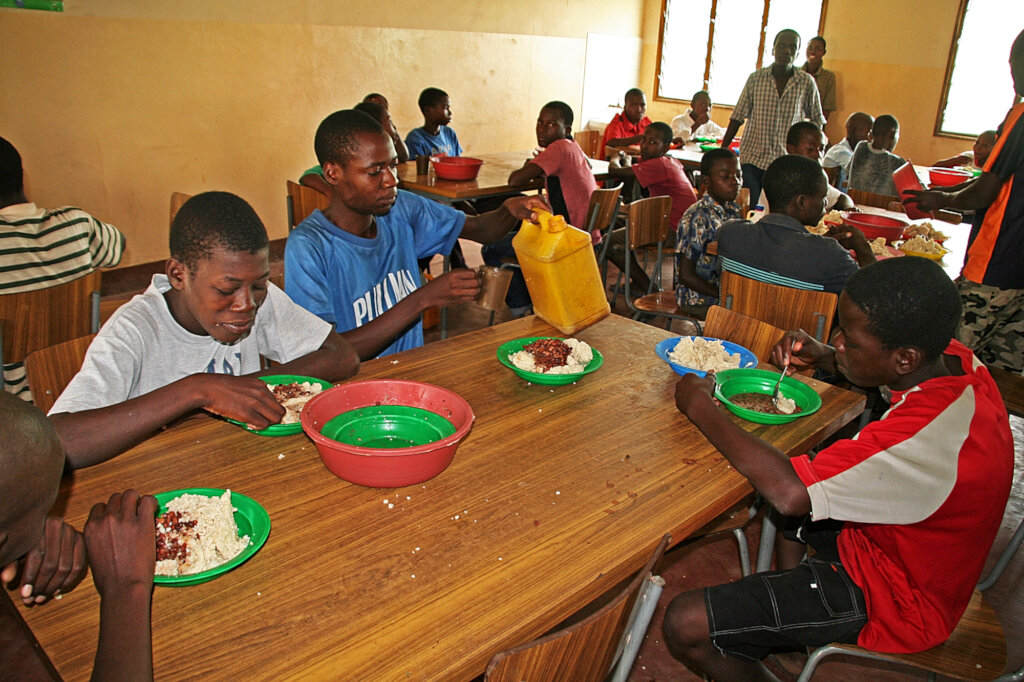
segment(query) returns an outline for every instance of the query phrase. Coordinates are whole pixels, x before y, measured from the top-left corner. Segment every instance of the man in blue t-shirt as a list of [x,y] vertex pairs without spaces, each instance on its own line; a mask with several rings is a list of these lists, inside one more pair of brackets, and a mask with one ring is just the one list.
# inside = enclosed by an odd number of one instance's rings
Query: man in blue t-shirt
[[463,150],[453,129],[448,126],[452,118],[448,94],[437,88],[430,87],[423,90],[418,98],[418,105],[424,117],[424,125],[409,132],[406,139],[406,144],[410,158],[426,155],[443,154],[450,156],[461,156]]
[[423,344],[421,315],[428,307],[452,305],[474,299],[480,287],[474,271],[463,269],[450,271],[420,287],[417,259],[449,253],[460,236],[487,244],[505,236],[522,219],[536,220],[533,208],[548,208],[541,198],[519,196],[508,199],[496,210],[470,217],[454,209],[397,189],[397,157],[391,140],[377,121],[360,111],[347,110],[333,113],[320,124],[315,137],[315,150],[331,192],[329,207],[315,211],[289,235],[285,249],[286,292],[298,304],[334,325],[364,360],[417,347]]

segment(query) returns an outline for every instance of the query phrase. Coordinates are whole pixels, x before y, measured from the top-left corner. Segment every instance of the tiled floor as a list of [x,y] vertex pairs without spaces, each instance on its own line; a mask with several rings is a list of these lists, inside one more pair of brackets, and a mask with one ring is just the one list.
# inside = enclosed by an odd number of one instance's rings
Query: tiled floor
[[[665,607],[671,598],[683,591],[740,578],[737,544],[729,533],[684,545],[668,553],[662,562],[658,572],[667,581],[662,598],[629,679],[634,682],[677,681],[701,680],[671,657],[662,641],[661,622]],[[1024,551],[1020,551],[996,585],[985,595],[1001,618],[1007,642],[1007,669],[1012,671],[1024,666],[1024,592],[1021,588],[1024,581]],[[863,661],[851,663],[851,659],[838,656],[828,658],[819,666],[814,679],[827,681],[850,682],[870,679],[874,682],[891,682],[926,678],[924,673],[882,663]],[[1002,528],[994,548],[996,554],[1004,546],[1024,515],[1024,420],[1012,416],[1016,460],[1014,485]],[[449,310],[448,333],[454,335],[485,326],[488,320],[488,312],[470,303]],[[794,653],[777,658],[783,670],[790,672],[789,679],[795,679],[805,657]],[[754,562],[759,536],[760,522],[756,518],[746,530]],[[479,251],[469,243],[463,243],[469,267],[479,264]],[[439,339],[439,330],[435,328],[425,334],[427,342]],[[508,310],[496,314],[496,323],[509,319]],[[615,312],[621,314],[626,312],[620,295]]]

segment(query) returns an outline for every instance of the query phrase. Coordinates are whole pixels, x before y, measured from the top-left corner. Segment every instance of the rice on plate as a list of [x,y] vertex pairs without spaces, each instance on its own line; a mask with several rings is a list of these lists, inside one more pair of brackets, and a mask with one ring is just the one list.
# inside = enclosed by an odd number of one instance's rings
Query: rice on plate
[[668,355],[670,361],[683,366],[705,372],[711,371],[716,372],[738,368],[741,362],[740,353],[730,354],[720,340],[700,337],[682,337]]
[[510,355],[509,360],[519,369],[530,372],[549,374],[573,374],[583,372],[594,357],[592,349],[587,343],[574,338],[564,339],[540,339],[529,344],[522,349]]
[[206,571],[226,563],[242,552],[251,543],[248,535],[240,537],[234,514],[230,490],[226,490],[221,496],[209,496],[193,494],[183,494],[168,502],[166,506],[167,511],[156,517],[156,532],[157,556],[155,574],[165,576],[189,575]]

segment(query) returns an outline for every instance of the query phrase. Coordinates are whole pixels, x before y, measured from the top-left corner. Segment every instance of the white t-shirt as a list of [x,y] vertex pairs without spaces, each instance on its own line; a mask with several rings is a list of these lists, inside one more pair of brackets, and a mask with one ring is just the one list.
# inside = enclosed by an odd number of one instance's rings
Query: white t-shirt
[[[830,184],[828,184],[827,186],[825,212],[829,211],[833,209],[837,202],[845,194]],[[757,205],[762,206],[766,212],[770,210],[770,208],[763,188]]]
[[70,413],[110,406],[142,395],[194,374],[205,373],[241,375],[261,370],[260,355],[284,364],[318,349],[331,331],[333,326],[292,302],[276,285],[269,284],[266,298],[258,311],[250,334],[235,344],[223,344],[208,336],[195,335],[180,326],[171,315],[163,294],[171,288],[167,275],[157,274],[146,291],[119,308],[103,326],[89,348],[81,369],[57,400],[50,413]]
[[720,138],[724,136],[726,129],[714,122],[710,120],[701,125],[694,131],[690,130],[695,120],[692,117],[692,109],[688,109],[685,113],[677,116],[673,118],[670,125],[673,131],[673,138],[681,138],[685,141],[689,141],[693,137],[711,137]]

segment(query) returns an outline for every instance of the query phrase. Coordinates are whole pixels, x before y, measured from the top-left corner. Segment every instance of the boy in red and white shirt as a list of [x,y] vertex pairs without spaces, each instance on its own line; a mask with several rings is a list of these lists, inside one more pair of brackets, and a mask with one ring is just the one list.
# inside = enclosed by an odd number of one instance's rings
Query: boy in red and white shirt
[[1006,409],[987,369],[954,336],[961,309],[956,287],[936,264],[917,257],[882,261],[859,270],[849,278],[839,300],[839,326],[828,347],[799,332],[788,332],[773,351],[773,360],[780,365],[788,358],[795,368],[814,366],[840,373],[856,386],[878,386],[891,395],[891,409],[852,439],[839,441],[813,456],[788,457],[736,426],[712,403],[713,379],[683,378],[676,387],[677,406],[778,511],[791,516],[809,515],[798,536],[816,551],[795,568],[754,575],[734,583],[681,594],[670,604],[664,621],[667,641],[674,654],[691,668],[717,679],[771,679],[759,661],[776,648],[844,642],[883,652],[920,652],[946,640],[967,606],[1003,516],[1013,474],[1013,447]]

